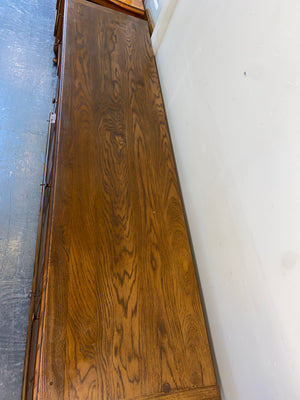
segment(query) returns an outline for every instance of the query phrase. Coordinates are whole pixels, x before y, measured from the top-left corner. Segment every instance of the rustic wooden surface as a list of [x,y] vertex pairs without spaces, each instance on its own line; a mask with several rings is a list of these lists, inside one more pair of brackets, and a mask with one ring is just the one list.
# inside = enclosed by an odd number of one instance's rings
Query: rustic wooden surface
[[[129,15],[135,16],[139,18],[146,18],[145,10],[144,9],[143,0],[85,0],[87,1],[91,1],[101,6],[125,13]],[[57,0],[56,9],[57,9],[54,30],[55,41],[53,49],[55,56],[53,60],[54,63],[57,64],[58,54],[58,46],[62,39],[62,30],[63,24],[64,6],[65,0]]]
[[64,35],[59,123],[55,184],[53,190],[53,207],[50,236],[49,261],[45,268],[34,389],[34,400],[91,399],[219,399],[218,395],[184,217],[169,135],[155,62],[150,43],[147,22],[106,9],[85,1],[68,0]]
[[[155,394],[147,396],[139,397],[138,400],[220,400],[219,390],[217,386],[212,386],[210,387],[206,387],[191,389],[184,390],[176,392],[172,392],[168,394],[164,393],[165,394]],[[136,398],[132,400],[137,400]]]

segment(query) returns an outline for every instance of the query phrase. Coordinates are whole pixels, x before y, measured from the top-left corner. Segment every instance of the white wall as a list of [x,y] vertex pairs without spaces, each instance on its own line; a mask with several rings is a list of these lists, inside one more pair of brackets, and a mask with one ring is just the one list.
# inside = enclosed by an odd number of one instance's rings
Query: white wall
[[225,400],[300,400],[300,124],[300,0],[179,0],[164,36],[157,49],[157,61],[178,169],[211,330],[221,381]]
[[162,7],[165,0],[144,0],[144,2],[145,8],[149,8],[151,12],[151,14],[154,22],[155,24],[160,13]]

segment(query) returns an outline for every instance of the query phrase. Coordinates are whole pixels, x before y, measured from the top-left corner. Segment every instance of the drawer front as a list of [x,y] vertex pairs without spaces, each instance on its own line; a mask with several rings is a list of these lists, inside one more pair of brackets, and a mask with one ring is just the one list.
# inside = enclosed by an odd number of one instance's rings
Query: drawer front
[[31,299],[26,350],[25,359],[23,383],[22,399],[31,399],[32,395],[37,343],[41,301],[43,276],[45,259],[47,248],[48,222],[49,216],[53,169],[53,164],[55,140],[55,113],[50,113],[47,144],[45,156],[44,179],[41,185],[42,187],[39,222],[35,262],[33,281],[32,286]]
[[50,113],[49,117],[48,140],[45,161],[44,181],[42,184],[42,199],[40,213],[41,211],[40,232],[37,248],[36,262],[38,267],[37,269],[35,289],[35,305],[34,309],[36,315],[39,315],[42,286],[44,264],[45,258],[46,245],[48,229],[48,223],[52,182],[53,171],[55,136],[55,131],[56,113]]
[[50,199],[52,180],[54,150],[55,134],[55,114],[50,113],[49,120],[47,145],[45,155],[45,162],[43,183],[41,185],[42,189],[41,198],[39,222],[37,241],[36,251],[34,272],[31,297],[32,297],[31,306],[32,310],[38,315],[36,304],[40,302],[44,261],[47,235],[47,230],[49,211]]
[[54,62],[55,64],[57,63],[58,53],[58,45],[61,43],[63,31],[63,25],[64,5],[64,0],[58,0],[57,4],[57,8],[55,24],[54,29],[55,42],[54,45],[53,50],[55,54]]
[[30,327],[29,328],[30,332],[27,332],[30,334],[30,338],[29,351],[30,355],[28,361],[27,377],[26,394],[26,399],[32,399],[32,395],[34,382],[35,360],[35,355],[38,337],[38,323],[39,321],[34,314],[32,314],[30,323],[31,323]]
[[64,8],[64,0],[58,0],[56,9],[57,8],[55,24],[54,29],[54,35],[55,37],[59,37],[61,40],[63,20]]
[[54,36],[59,40],[63,39],[62,38],[63,19],[63,14],[61,14],[58,12],[57,12],[55,25],[54,32]]
[[58,45],[57,50],[57,76],[60,77],[61,73],[61,67],[62,51],[62,44],[61,41]]
[[32,295],[34,297],[33,301],[35,302],[34,310],[34,314],[39,317],[40,313],[40,307],[42,288],[43,274],[44,270],[43,266],[44,266],[46,246],[48,227],[49,206],[50,196],[50,188],[45,188],[44,193],[43,212],[41,226],[41,231],[39,243],[39,247],[37,257],[37,262],[39,266],[36,276],[36,280],[35,291]]

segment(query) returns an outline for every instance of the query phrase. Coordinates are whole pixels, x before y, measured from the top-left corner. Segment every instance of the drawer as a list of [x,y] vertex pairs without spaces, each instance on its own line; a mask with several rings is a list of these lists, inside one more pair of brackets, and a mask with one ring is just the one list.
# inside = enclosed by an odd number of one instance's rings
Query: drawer
[[44,179],[42,184],[42,188],[40,212],[40,222],[36,253],[36,269],[34,286],[32,296],[34,297],[33,301],[35,301],[34,311],[36,315],[39,315],[40,297],[42,286],[43,273],[45,257],[46,246],[48,227],[48,223],[50,204],[53,170],[54,155],[55,135],[55,127],[56,113],[50,113],[49,117],[48,138],[45,159]]
[[24,368],[23,384],[22,399],[32,399],[32,394],[37,344],[41,301],[44,266],[47,248],[48,223],[50,208],[50,201],[53,170],[53,164],[55,140],[55,113],[50,113],[47,144],[46,148],[45,157],[44,177],[42,186],[39,221],[33,280],[32,287],[28,329],[26,350]]
[[62,44],[61,41],[58,45],[57,50],[57,76],[60,77],[61,71],[61,67],[62,51]]
[[35,287],[35,292],[32,293],[32,300],[34,303],[34,314],[39,317],[40,313],[40,307],[42,288],[43,276],[44,270],[44,266],[46,250],[46,245],[48,229],[48,224],[50,196],[50,188],[44,189],[43,215],[42,213],[41,229],[38,246],[37,253],[37,269]]
[[32,297],[31,306],[32,307],[35,312],[35,304],[39,298],[41,293],[41,288],[43,271],[45,247],[46,246],[47,228],[49,212],[50,199],[52,179],[54,149],[55,133],[55,114],[50,113],[47,143],[45,155],[44,177],[41,186],[42,187],[40,208],[36,250],[34,271],[31,296]]
[[57,12],[55,25],[54,32],[54,36],[60,41],[62,38],[63,19],[63,14],[61,14],[58,12]]
[[34,379],[35,366],[36,356],[36,352],[38,337],[38,329],[39,321],[33,313],[29,322],[28,335],[28,341],[27,343],[29,356],[27,360],[27,370],[26,368],[27,376],[27,383],[25,388],[23,388],[22,398],[25,396],[26,399],[32,399]]
[[64,4],[64,0],[58,0],[57,4],[57,8],[55,24],[54,29],[55,42],[54,45],[53,50],[55,54],[54,62],[55,64],[57,63],[58,53],[58,47],[62,39],[63,29],[63,24]]
[[55,24],[54,29],[54,36],[59,38],[61,41],[62,35],[63,16],[64,12],[64,0],[58,0],[57,3],[57,8]]

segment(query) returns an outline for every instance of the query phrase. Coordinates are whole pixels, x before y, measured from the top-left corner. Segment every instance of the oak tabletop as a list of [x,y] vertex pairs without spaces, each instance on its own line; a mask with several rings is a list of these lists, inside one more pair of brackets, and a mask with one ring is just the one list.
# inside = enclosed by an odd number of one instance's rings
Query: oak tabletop
[[146,21],[101,7],[86,1],[68,0],[66,13],[58,120],[58,139],[50,234],[49,257],[45,267],[34,393],[35,399],[45,400],[80,399],[158,399],[161,395],[168,399],[219,399],[216,384],[184,214],[168,128],[154,56],[152,50]]

